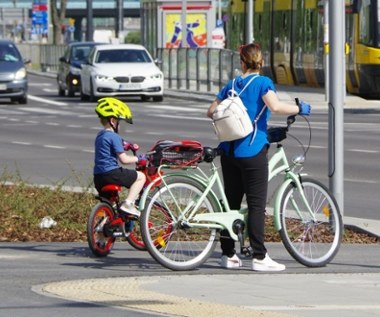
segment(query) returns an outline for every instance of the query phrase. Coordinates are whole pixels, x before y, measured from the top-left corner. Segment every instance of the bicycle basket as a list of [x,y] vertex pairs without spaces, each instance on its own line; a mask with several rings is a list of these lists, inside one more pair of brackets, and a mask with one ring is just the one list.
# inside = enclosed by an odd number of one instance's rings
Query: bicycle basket
[[197,141],[190,140],[172,141],[166,140],[162,140],[157,142],[154,146],[151,151],[153,152],[150,156],[150,160],[152,165],[156,166],[163,165],[168,165],[174,168],[179,168],[187,166],[196,166],[200,160],[202,156],[203,152],[203,148],[202,144]]
[[287,132],[287,128],[285,127],[270,127],[267,131],[267,138],[269,143],[275,143],[279,142],[283,140],[287,137],[286,132]]

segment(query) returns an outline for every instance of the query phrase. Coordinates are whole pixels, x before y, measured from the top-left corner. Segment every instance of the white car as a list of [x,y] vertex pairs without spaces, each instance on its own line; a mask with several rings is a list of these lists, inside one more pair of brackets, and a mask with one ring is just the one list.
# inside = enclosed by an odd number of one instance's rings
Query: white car
[[108,44],[106,45],[99,45],[93,48],[88,57],[86,63],[81,65],[81,100],[87,100],[94,101],[102,97],[113,96],[113,97],[132,96],[140,96],[142,100],[147,100],[152,97],[154,101],[163,101],[164,80],[163,74],[157,66],[148,51],[143,46],[134,44],[118,44],[112,45]]

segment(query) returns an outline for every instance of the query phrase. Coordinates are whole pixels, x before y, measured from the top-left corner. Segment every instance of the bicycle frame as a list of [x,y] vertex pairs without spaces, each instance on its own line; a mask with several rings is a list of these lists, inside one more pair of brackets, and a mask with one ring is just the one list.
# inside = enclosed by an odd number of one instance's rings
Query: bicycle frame
[[[203,192],[193,204],[189,204],[181,213],[179,217],[171,213],[168,207],[168,211],[174,221],[178,221],[185,222],[188,226],[218,229],[227,229],[232,237],[235,241],[239,240],[238,235],[233,230],[233,224],[237,219],[246,222],[246,218],[248,213],[248,209],[234,210],[230,209],[224,190],[222,181],[215,163],[211,162],[211,175],[209,176],[202,170],[198,167],[188,167],[172,172],[159,173],[160,177],[152,181],[143,192],[139,206],[140,210],[144,210],[146,200],[150,189],[156,186],[158,182],[162,182],[161,186],[167,186],[167,180],[172,177],[179,177],[191,179],[201,184],[204,188]],[[284,180],[276,191],[276,198],[274,208],[274,221],[276,230],[281,230],[280,212],[281,194],[289,184],[294,183],[296,187],[302,189],[302,185],[299,174],[294,172],[289,165],[283,146],[277,143],[276,151],[270,159],[268,164],[269,168],[269,174],[268,179],[269,181],[280,174],[285,173]],[[219,210],[214,210],[214,213],[196,214],[204,199],[210,195],[217,205]],[[300,190],[302,199],[310,214],[314,219],[314,216],[304,195],[302,190]],[[170,169],[170,166],[162,165],[158,169]],[[215,194],[214,185],[219,192],[219,196]],[[295,209],[299,210],[295,203],[294,204]]]

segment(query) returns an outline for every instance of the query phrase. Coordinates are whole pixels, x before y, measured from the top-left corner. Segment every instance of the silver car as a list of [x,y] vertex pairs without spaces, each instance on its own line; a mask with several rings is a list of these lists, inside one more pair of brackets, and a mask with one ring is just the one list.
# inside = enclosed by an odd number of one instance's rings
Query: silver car
[[114,96],[112,97],[133,96],[140,96],[142,100],[146,100],[152,97],[154,101],[162,101],[163,97],[164,81],[163,74],[153,60],[149,53],[143,46],[134,44],[110,44],[95,46],[90,53],[86,63],[82,64],[81,75],[81,99],[93,101],[101,97]]
[[21,104],[27,104],[27,96],[28,86],[27,73],[25,65],[31,61],[23,59],[19,51],[16,46],[12,41],[8,40],[0,40],[0,98],[10,98],[12,102],[17,102]]

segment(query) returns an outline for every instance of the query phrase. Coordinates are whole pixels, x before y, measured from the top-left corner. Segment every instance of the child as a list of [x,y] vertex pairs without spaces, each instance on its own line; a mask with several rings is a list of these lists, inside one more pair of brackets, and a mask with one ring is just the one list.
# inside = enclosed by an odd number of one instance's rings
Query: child
[[145,176],[142,172],[121,167],[118,162],[125,164],[137,163],[139,160],[145,159],[144,155],[138,156],[130,156],[125,153],[123,146],[123,140],[118,133],[120,120],[124,120],[132,125],[132,114],[128,106],[123,102],[117,99],[108,97],[99,99],[95,111],[100,118],[100,122],[105,127],[96,135],[95,147],[94,183],[98,193],[104,185],[111,184],[115,184],[123,186],[129,189],[125,202],[121,205],[120,210],[123,216],[129,216],[140,217],[140,211],[136,209],[134,203],[139,194],[142,189],[145,182]]

